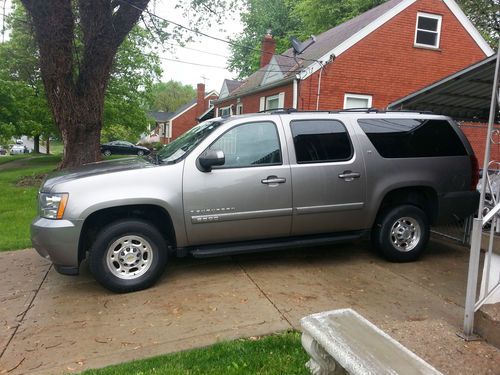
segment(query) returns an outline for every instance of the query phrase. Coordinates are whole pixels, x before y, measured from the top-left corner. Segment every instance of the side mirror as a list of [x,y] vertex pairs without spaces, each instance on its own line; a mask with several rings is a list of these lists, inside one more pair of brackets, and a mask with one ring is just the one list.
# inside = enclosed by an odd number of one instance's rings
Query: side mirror
[[213,166],[225,165],[225,156],[223,151],[219,150],[207,149],[199,156],[198,161],[200,168],[203,172],[210,172]]

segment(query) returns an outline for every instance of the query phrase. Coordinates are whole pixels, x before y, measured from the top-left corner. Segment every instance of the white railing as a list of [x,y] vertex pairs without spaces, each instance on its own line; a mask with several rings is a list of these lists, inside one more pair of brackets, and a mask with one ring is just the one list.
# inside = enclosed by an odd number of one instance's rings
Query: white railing
[[[494,206],[489,208],[485,202],[487,187],[490,189],[490,195],[494,196],[492,180],[488,170],[491,165],[490,158],[492,139],[495,134],[493,129],[493,125],[497,116],[497,106],[500,107],[499,102],[500,46],[499,46],[493,83],[488,128],[483,166],[483,177],[481,187],[481,193],[478,213],[478,217],[473,220],[473,224],[469,265],[464,319],[463,336],[467,341],[476,338],[473,332],[474,324],[474,313],[484,304],[500,289],[500,271],[496,280],[492,267],[494,256],[493,251],[495,235],[495,228],[499,227],[498,219],[500,211],[499,194],[493,198]],[[483,268],[483,277],[480,298],[476,302],[476,293],[478,281],[483,230],[487,225],[490,225],[488,244],[488,249]],[[487,212],[484,211],[487,206]]]

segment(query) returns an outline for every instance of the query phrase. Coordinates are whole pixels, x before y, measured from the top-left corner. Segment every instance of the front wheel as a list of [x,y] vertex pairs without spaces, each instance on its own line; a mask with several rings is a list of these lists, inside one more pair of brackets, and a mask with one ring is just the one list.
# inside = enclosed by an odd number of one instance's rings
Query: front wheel
[[108,157],[109,156],[112,154],[110,150],[105,150],[103,153],[104,155]]
[[91,271],[98,282],[109,290],[116,292],[130,292],[145,289],[153,285],[161,275],[165,267],[167,259],[167,250],[165,241],[159,231],[150,223],[140,220],[123,220],[111,224],[99,233],[91,250],[89,263]]
[[427,216],[420,208],[410,205],[402,205],[387,209],[379,215],[372,231],[372,243],[381,253],[387,259],[394,262],[406,262],[415,260],[420,256],[428,241],[429,237],[429,224]]
[[144,155],[144,151],[143,150],[139,150],[137,153],[138,156],[143,156]]

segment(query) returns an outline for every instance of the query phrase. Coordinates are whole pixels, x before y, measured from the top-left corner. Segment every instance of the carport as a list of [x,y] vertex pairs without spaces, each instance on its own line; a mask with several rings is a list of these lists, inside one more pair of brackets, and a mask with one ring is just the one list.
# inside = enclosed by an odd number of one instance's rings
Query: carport
[[[487,171],[494,164],[497,170],[500,160],[491,160],[491,146],[494,141],[492,136],[494,131],[493,126],[498,117],[499,95],[500,47],[498,53],[486,59],[399,100],[390,104],[387,108],[393,110],[403,109],[407,110],[430,111],[437,114],[447,115],[461,121],[488,121],[488,129],[484,140],[485,148],[483,167],[483,171]],[[494,198],[494,207],[483,217],[486,185],[492,191],[491,181],[487,172],[483,174],[487,177],[482,179],[481,194],[478,215],[473,221],[464,320],[464,325],[462,337],[467,340],[471,340],[475,337],[473,333],[474,315],[485,303],[500,302],[500,255],[493,253],[495,223],[498,225],[497,215],[500,211],[500,190]],[[483,267],[481,292],[478,300],[476,295],[480,264],[481,243],[483,238],[483,228],[490,223],[488,248]]]

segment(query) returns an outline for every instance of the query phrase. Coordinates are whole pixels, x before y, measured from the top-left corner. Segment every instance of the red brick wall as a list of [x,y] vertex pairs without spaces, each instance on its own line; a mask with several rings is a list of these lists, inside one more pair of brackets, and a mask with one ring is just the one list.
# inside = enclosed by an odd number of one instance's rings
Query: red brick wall
[[[343,109],[345,93],[373,95],[373,107],[384,108],[390,103],[470,65],[486,57],[482,51],[443,2],[439,0],[419,0],[395,17],[342,54],[332,63],[323,68],[319,109]],[[414,47],[416,18],[419,11],[442,15],[440,50],[432,50]],[[299,109],[316,109],[318,72],[299,84]]]
[[[467,137],[474,151],[480,167],[481,168],[483,167],[483,163],[484,157],[487,133],[487,123],[468,123],[464,122],[460,123],[460,127],[463,132]],[[495,143],[491,145],[490,160],[495,160],[500,162],[500,124],[496,124],[494,128],[499,131],[499,134],[495,133],[492,138]]]
[[[241,98],[241,102],[243,105],[243,113],[254,113],[259,112],[260,108],[260,97],[266,97],[276,95],[282,92],[286,93],[285,94],[284,103],[284,108],[293,108],[293,82],[288,84],[271,89],[248,95]],[[229,105],[233,105],[233,113],[236,114],[236,98],[231,100],[227,100],[217,104],[216,107],[220,108],[225,107]]]
[[[172,121],[172,141],[178,137],[185,132],[193,127],[198,124],[197,117],[197,104],[189,110]],[[210,99],[217,99],[217,96],[213,95],[204,99],[204,105],[202,113],[204,113],[208,108],[208,103]]]

